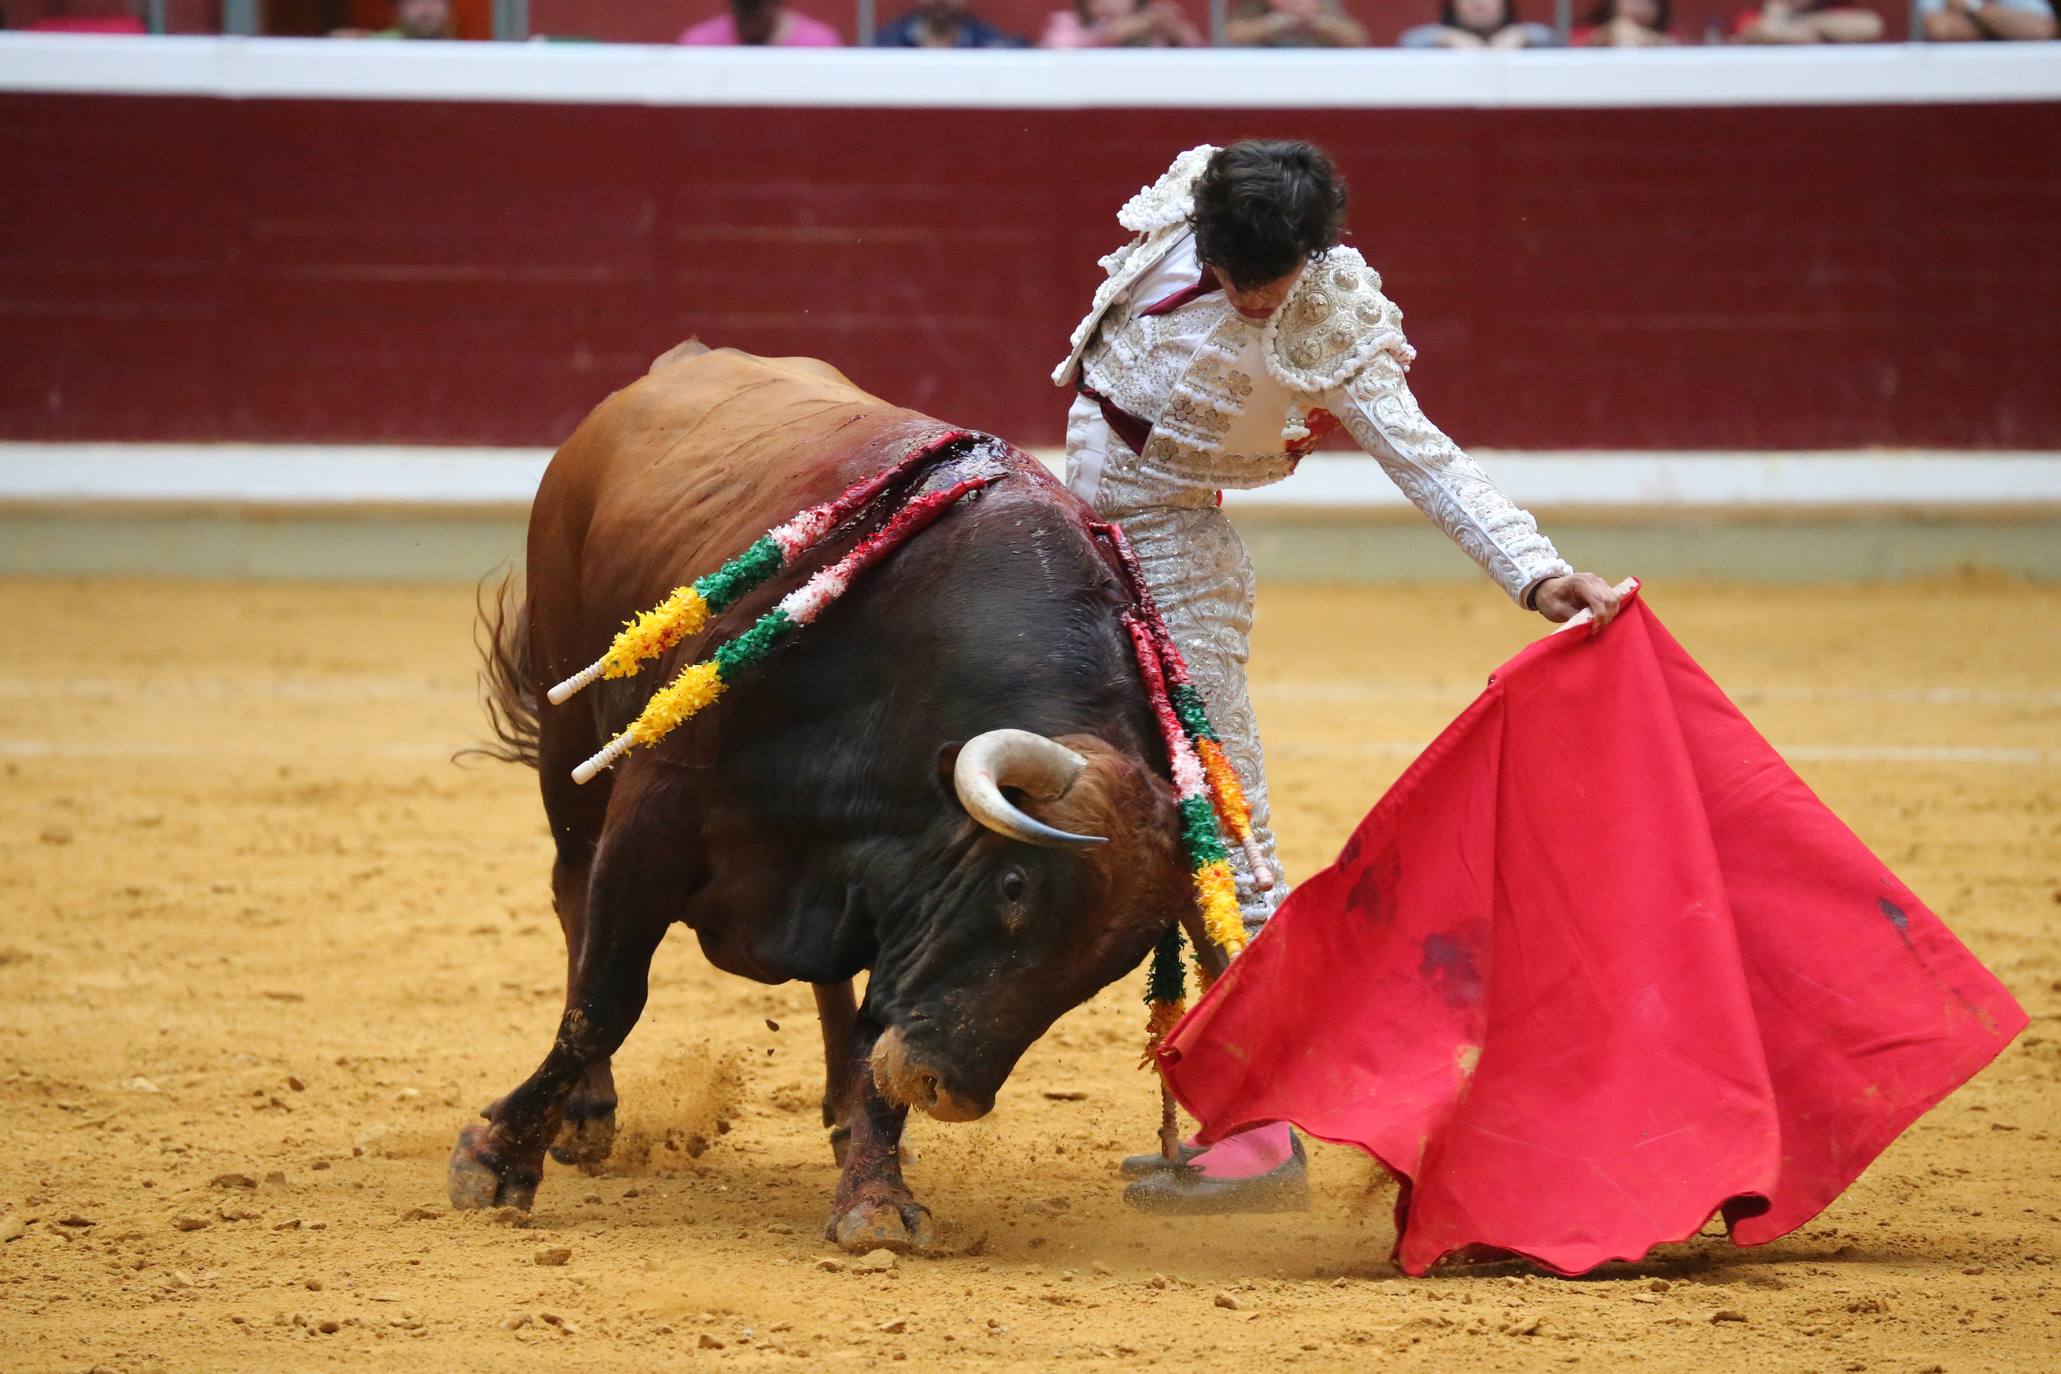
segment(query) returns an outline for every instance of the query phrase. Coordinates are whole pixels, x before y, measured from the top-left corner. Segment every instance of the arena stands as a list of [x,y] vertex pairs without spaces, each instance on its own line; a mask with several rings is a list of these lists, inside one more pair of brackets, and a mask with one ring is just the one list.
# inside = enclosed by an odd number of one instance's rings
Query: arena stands
[[[2017,18],[1995,24],[1962,23],[1937,0],[1851,0],[1813,5],[1777,0],[1767,8],[1742,0],[1677,0],[1663,7],[1667,43],[1705,45],[1748,41],[1866,40],[1872,32],[1887,42],[1933,38],[2042,36],[2042,0],[1992,0],[1993,8],[2015,10]],[[203,34],[243,31],[283,37],[386,30],[395,24],[393,0],[154,0],[8,0],[7,23],[14,28],[81,32]],[[486,0],[449,0],[452,37],[469,40],[537,38],[612,43],[661,44],[674,42],[691,25],[726,12],[723,0],[641,0],[635,5],[602,0],[535,0],[513,5]],[[1350,33],[1363,33],[1368,44],[1388,47],[1413,32],[1412,46],[1430,46],[1429,31],[1447,11],[1440,0],[1331,0]],[[1513,0],[1511,21],[1532,28],[1528,42],[1596,42],[1599,7],[1586,0]],[[788,0],[788,8],[831,27],[845,44],[857,45],[914,7],[896,0]],[[1002,31],[1036,38],[1046,31],[1054,13],[1072,8],[1058,0],[971,0],[970,12]],[[1177,10],[1206,42],[1251,7],[1232,0],[1205,0],[1156,0],[1156,5]],[[1811,17],[1832,11],[1840,16],[1824,22]],[[1298,46],[1305,41],[1289,33],[1282,40]]]

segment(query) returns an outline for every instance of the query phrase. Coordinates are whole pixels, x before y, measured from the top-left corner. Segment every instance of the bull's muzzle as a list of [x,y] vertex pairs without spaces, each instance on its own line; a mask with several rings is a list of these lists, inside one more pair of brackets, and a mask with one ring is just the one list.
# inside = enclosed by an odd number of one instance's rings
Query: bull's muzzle
[[946,1086],[945,1075],[910,1047],[902,1030],[897,1026],[882,1033],[872,1052],[870,1066],[876,1089],[890,1102],[926,1112],[938,1120],[958,1122],[975,1120],[985,1115],[993,1106],[992,1098],[983,1101],[963,1096]]

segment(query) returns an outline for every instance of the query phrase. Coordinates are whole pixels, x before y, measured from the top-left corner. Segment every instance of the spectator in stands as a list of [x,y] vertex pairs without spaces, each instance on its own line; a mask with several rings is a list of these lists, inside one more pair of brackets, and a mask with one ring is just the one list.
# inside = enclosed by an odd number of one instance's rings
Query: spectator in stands
[[832,25],[789,9],[778,0],[730,0],[730,9],[691,26],[680,34],[678,44],[698,46],[763,46],[838,47],[843,41]]
[[2057,15],[2049,0],[1920,0],[1924,37],[1933,43],[1986,40],[2025,41],[2051,40],[2057,37]]
[[1070,8],[1052,12],[1038,46],[1051,49],[1130,46],[1153,47],[1203,46],[1206,40],[1181,11],[1168,0],[1075,0]]
[[1883,36],[1882,17],[1869,10],[1842,6],[1833,0],[1767,0],[1760,8],[1745,14],[1734,36],[1742,43],[1789,44],[1831,42],[1875,42]]
[[1577,29],[1569,36],[1571,44],[1577,46],[1611,46],[1638,47],[1671,45],[1676,41],[1668,32],[1671,21],[1670,0],[1600,0],[1585,28]]
[[1549,46],[1555,41],[1551,27],[1544,24],[1518,22],[1514,10],[1514,0],[1444,0],[1439,21],[1406,29],[1397,41],[1404,48],[1515,48]]
[[[120,36],[145,34],[149,29],[138,12],[142,7],[129,0],[59,0],[59,3],[39,5],[32,3],[26,6],[26,17],[20,21],[26,31]],[[4,19],[0,19],[0,30],[7,27]]]
[[1225,27],[1226,45],[1258,47],[1344,47],[1365,46],[1368,41],[1366,29],[1344,12],[1338,0],[1240,0]]
[[970,14],[964,0],[921,0],[917,7],[878,32],[875,39],[876,46],[973,49],[980,48],[1020,48],[1029,46],[1027,39],[1007,32]]
[[385,30],[340,29],[333,31],[332,36],[422,40],[450,39],[455,36],[451,0],[397,0],[394,9],[394,26]]

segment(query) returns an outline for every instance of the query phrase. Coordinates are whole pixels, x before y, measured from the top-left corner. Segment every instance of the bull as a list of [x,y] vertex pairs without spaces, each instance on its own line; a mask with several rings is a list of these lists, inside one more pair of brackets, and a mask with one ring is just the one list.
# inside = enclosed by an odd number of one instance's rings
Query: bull
[[600,405],[555,455],[539,486],[528,529],[526,597],[489,615],[486,677],[500,756],[536,765],[555,854],[550,886],[567,945],[567,994],[555,1036],[538,1069],[461,1132],[447,1175],[455,1207],[531,1206],[547,1149],[562,1162],[596,1166],[611,1149],[617,1098],[609,1064],[645,1006],[650,960],[671,925],[688,926],[718,969],[767,983],[802,979],[813,986],[827,1064],[822,1116],[841,1169],[826,1234],[847,1249],[926,1249],[936,1225],[902,1178],[898,1142],[911,1107],[954,1122],[983,1116],[1024,1051],[1060,1016],[1139,963],[1168,924],[1193,910],[1164,753],[1121,618],[1131,602],[1119,566],[1092,533],[1090,512],[1032,459],[978,435],[946,442],[938,466],[1000,465],[1001,476],[879,564],[837,605],[720,704],[582,787],[569,773],[634,716],[649,691],[855,541],[863,529],[837,535],[635,679],[607,682],[554,707],[542,689],[590,661],[628,617],[718,564],[785,517],[953,430],[864,393],[826,364],[685,345]]

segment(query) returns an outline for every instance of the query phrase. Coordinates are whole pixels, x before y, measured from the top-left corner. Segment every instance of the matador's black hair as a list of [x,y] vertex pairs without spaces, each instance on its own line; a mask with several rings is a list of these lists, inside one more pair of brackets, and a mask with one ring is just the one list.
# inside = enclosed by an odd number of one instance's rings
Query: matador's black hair
[[1337,244],[1343,233],[1348,189],[1327,155],[1312,143],[1287,140],[1243,140],[1220,150],[1211,158],[1197,182],[1191,224],[1195,232],[1198,257],[1242,289],[1258,286],[1283,276]]

